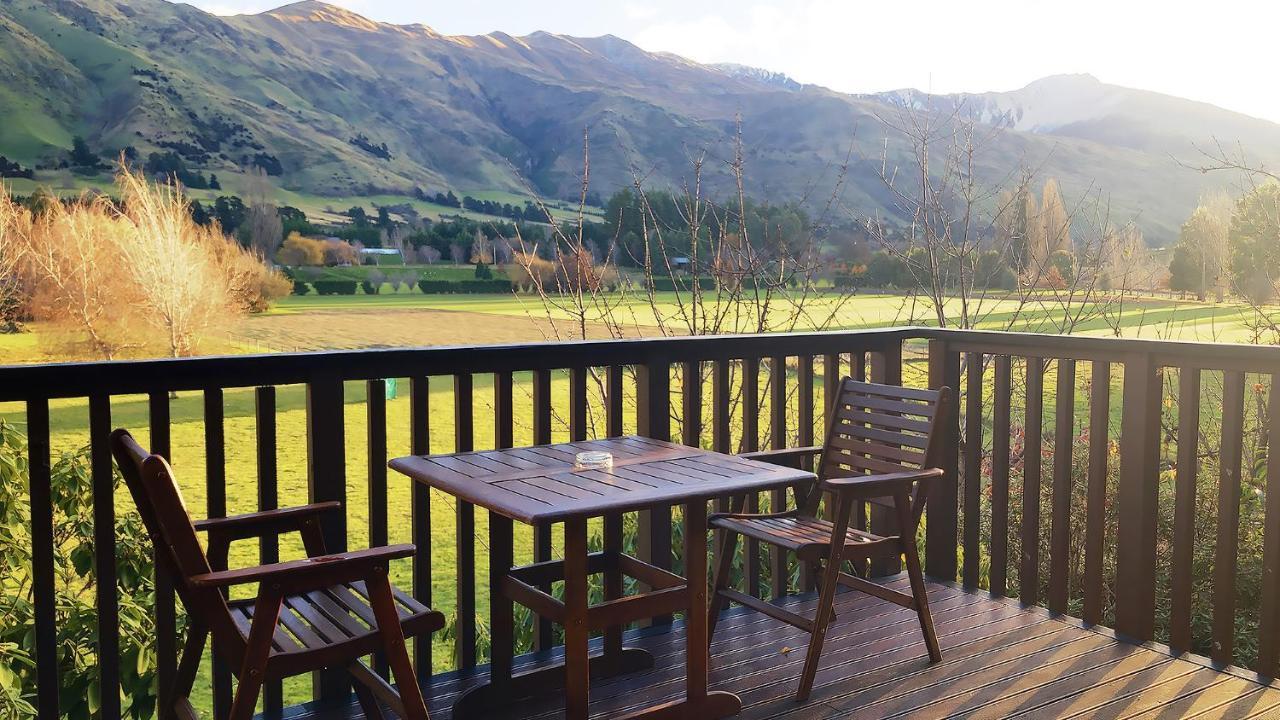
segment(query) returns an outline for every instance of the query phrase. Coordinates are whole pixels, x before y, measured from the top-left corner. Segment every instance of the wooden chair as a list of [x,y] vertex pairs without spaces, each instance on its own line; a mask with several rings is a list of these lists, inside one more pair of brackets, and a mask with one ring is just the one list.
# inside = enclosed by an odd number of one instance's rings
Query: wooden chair
[[[817,465],[818,484],[797,510],[766,514],[742,514],[743,498],[735,498],[733,512],[710,515],[709,525],[721,531],[721,545],[710,610],[708,638],[713,635],[716,622],[728,601],[736,601],[812,634],[796,699],[804,702],[810,695],[838,584],[843,585],[916,610],[932,662],[942,659],[930,616],[915,536],[930,485],[942,475],[937,426],[950,401],[950,389],[920,390],[861,382],[845,377],[831,411],[825,446],[753,453],[756,458],[792,465],[807,456],[821,455]],[[739,534],[796,554],[820,580],[818,608],[812,620],[728,587],[736,542]],[[855,503],[888,499],[897,519],[898,535],[880,536],[850,526]],[[864,578],[862,569],[871,558],[904,556],[912,593],[905,594]],[[818,517],[819,503],[824,491],[830,493],[834,502],[833,520]],[[841,571],[845,561],[853,561],[856,575]]]
[[[212,634],[214,650],[239,678],[229,720],[251,720],[264,682],[326,668],[343,668],[352,675],[357,696],[367,718],[381,718],[379,700],[407,720],[428,720],[426,705],[406,650],[405,637],[425,635],[444,626],[444,616],[392,587],[388,579],[388,562],[413,555],[413,545],[390,546],[326,555],[319,521],[324,514],[341,511],[340,503],[325,503],[201,521],[192,525],[168,462],[144,450],[126,430],[118,429],[111,435],[111,448],[161,560],[174,578],[175,589],[188,611],[189,629],[171,695],[177,717],[197,718],[188,699],[207,637]],[[309,558],[234,570],[224,569],[231,541],[293,532],[300,532]],[[383,652],[399,686],[398,692],[359,659],[377,652]],[[258,596],[250,600],[228,600],[224,593],[229,587],[256,583]],[[197,539],[197,531],[208,532],[208,556]]]

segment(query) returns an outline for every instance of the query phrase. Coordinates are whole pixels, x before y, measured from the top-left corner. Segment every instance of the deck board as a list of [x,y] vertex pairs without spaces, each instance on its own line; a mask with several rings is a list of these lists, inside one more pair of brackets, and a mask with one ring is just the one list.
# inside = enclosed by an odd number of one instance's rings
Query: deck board
[[[929,594],[944,661],[930,664],[912,611],[851,591],[837,596],[836,612],[810,701],[799,705],[792,700],[803,658],[807,635],[758,613],[738,609],[723,618],[717,628],[711,664],[711,688],[737,692],[744,702],[743,720],[812,720],[834,718],[1082,718],[1113,720],[1168,718],[1280,718],[1280,689],[1127,642],[982,593],[968,593],[950,585],[930,584]],[[594,718],[612,718],[628,710],[679,697],[683,689],[683,636],[678,626],[670,632],[633,633],[628,644],[644,647],[655,655],[654,669],[593,683],[591,708]],[[437,677],[430,693],[432,720],[450,720],[452,701],[481,675]],[[287,712],[288,720],[360,720],[359,707],[322,708],[306,705]],[[528,720],[561,717],[561,706],[555,699],[523,702],[515,710],[492,717]],[[550,661],[552,654],[517,658],[517,671]],[[791,610],[812,611],[813,597],[797,597],[783,601]]]

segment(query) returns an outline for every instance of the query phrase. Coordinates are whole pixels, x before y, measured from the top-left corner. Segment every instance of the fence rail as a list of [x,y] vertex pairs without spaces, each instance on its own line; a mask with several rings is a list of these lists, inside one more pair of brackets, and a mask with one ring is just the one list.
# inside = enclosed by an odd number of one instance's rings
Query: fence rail
[[[372,545],[388,542],[389,504],[387,378],[409,378],[409,449],[418,454],[433,449],[430,382],[450,384],[452,448],[510,447],[519,422],[539,444],[563,431],[571,441],[636,429],[641,434],[730,452],[809,445],[839,376],[847,374],[880,382],[952,386],[964,395],[945,422],[947,479],[930,495],[924,531],[926,573],[1104,624],[1137,641],[1163,640],[1178,650],[1202,649],[1223,665],[1239,662],[1241,642],[1251,647],[1252,668],[1273,678],[1280,670],[1280,462],[1264,452],[1280,440],[1279,348],[909,328],[882,330],[390,350],[0,367],[0,403],[18,403],[27,425],[31,469],[32,573],[39,718],[58,718],[53,531],[50,499],[51,401],[81,397],[87,402],[93,485],[101,718],[117,720],[120,659],[113,535],[116,501],[107,442],[114,396],[145,395],[153,451],[171,454],[170,392],[201,392],[207,514],[227,513],[226,390],[252,387],[257,503],[264,510],[279,504],[277,388],[304,385],[308,498],[347,501],[349,478],[362,476],[367,488],[367,536]],[[454,554],[458,618],[452,635],[454,668],[466,670],[483,661],[476,597],[477,557],[486,555],[471,505],[456,504],[453,548],[432,547],[432,492],[417,486],[411,492],[410,537],[417,547],[410,590],[431,605],[433,556]],[[786,556],[748,551],[744,571],[748,592],[776,596],[810,587],[811,581]],[[673,521],[670,508],[641,514],[636,521],[638,554],[658,566],[673,567]],[[1241,500],[1260,472],[1260,511],[1251,511],[1247,534],[1263,536],[1248,597],[1240,596]],[[157,654],[163,683],[176,662],[174,593],[168,578],[158,577]],[[366,468],[348,458],[348,382],[364,385]],[[1199,470],[1211,466],[1218,471],[1213,534],[1199,525]],[[214,664],[212,705],[217,712],[229,706],[231,683],[226,669]],[[892,520],[875,503],[858,510],[859,523],[891,532]],[[328,548],[345,550],[350,530],[345,516],[326,528]],[[1192,623],[1207,596],[1212,619],[1209,643],[1198,641]],[[312,693],[327,700],[347,695],[341,679],[319,678]],[[552,528],[542,527],[531,538],[535,560],[553,554]],[[1245,401],[1250,389],[1266,396],[1262,431]],[[492,418],[479,416],[477,378],[492,389]],[[605,543],[619,544],[623,523],[618,517],[604,520]],[[432,671],[430,641],[414,646],[420,672]],[[534,627],[536,648],[555,642],[549,623]],[[277,685],[263,696],[267,710],[280,709],[285,697]],[[258,549],[263,562],[278,558],[282,549],[269,540]],[[1248,446],[1259,473],[1244,472],[1246,437],[1263,439]],[[529,413],[518,418],[517,388],[528,389]],[[1195,563],[1210,555],[1212,577],[1198,577]],[[777,496],[749,499],[753,508],[787,502]],[[492,419],[493,438],[478,438],[476,428]],[[1220,427],[1216,438],[1205,434],[1209,417]],[[557,383],[567,384],[567,402],[554,395]],[[882,563],[874,572],[894,572],[894,563]]]

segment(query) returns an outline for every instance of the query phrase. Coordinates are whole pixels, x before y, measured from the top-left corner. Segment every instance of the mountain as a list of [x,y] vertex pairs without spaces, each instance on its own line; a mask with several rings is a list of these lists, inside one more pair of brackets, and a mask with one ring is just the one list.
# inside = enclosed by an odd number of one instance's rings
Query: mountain
[[101,152],[178,152],[189,165],[231,180],[257,166],[267,170],[286,191],[325,196],[491,191],[573,197],[580,183],[584,127],[590,132],[591,186],[605,196],[639,176],[649,186],[678,186],[691,180],[691,160],[706,152],[704,186],[727,193],[733,182],[726,169],[740,116],[750,194],[774,200],[825,201],[852,146],[852,162],[843,184],[844,202],[862,212],[897,212],[878,177],[885,140],[891,164],[905,162],[910,148],[885,130],[883,119],[905,107],[962,108],[982,121],[1006,128],[987,143],[977,173],[992,183],[1027,163],[1058,179],[1069,199],[1091,188],[1109,192],[1113,218],[1137,218],[1153,243],[1168,243],[1202,191],[1229,179],[1181,169],[1172,157],[1195,159],[1195,147],[1215,136],[1241,142],[1264,159],[1280,158],[1280,126],[1181,99],[1106,85],[1087,77],[1051,77],[1014,92],[930,97],[912,90],[859,97],[796,82],[782,74],[740,66],[704,65],[667,53],[649,53],[618,37],[578,38],[555,34],[448,36],[424,26],[377,23],[345,9],[309,0],[255,15],[221,17],[162,0],[0,0],[0,154],[40,168],[55,165],[78,134]]

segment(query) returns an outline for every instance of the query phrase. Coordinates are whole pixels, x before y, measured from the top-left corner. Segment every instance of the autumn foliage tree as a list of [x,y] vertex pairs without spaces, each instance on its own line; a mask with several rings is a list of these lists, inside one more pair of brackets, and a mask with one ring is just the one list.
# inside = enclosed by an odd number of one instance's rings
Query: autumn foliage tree
[[124,167],[116,178],[121,200],[115,203],[103,196],[86,196],[71,203],[51,202],[32,212],[0,192],[0,209],[6,244],[17,247],[22,257],[17,269],[34,318],[51,323],[54,334],[71,352],[112,359],[123,355],[161,352],[175,357],[193,354],[202,338],[212,335],[244,313],[264,308],[272,299],[288,293],[289,282],[264,265],[260,257],[223,235],[216,225],[204,228],[192,221],[187,202],[177,185],[151,183]]

